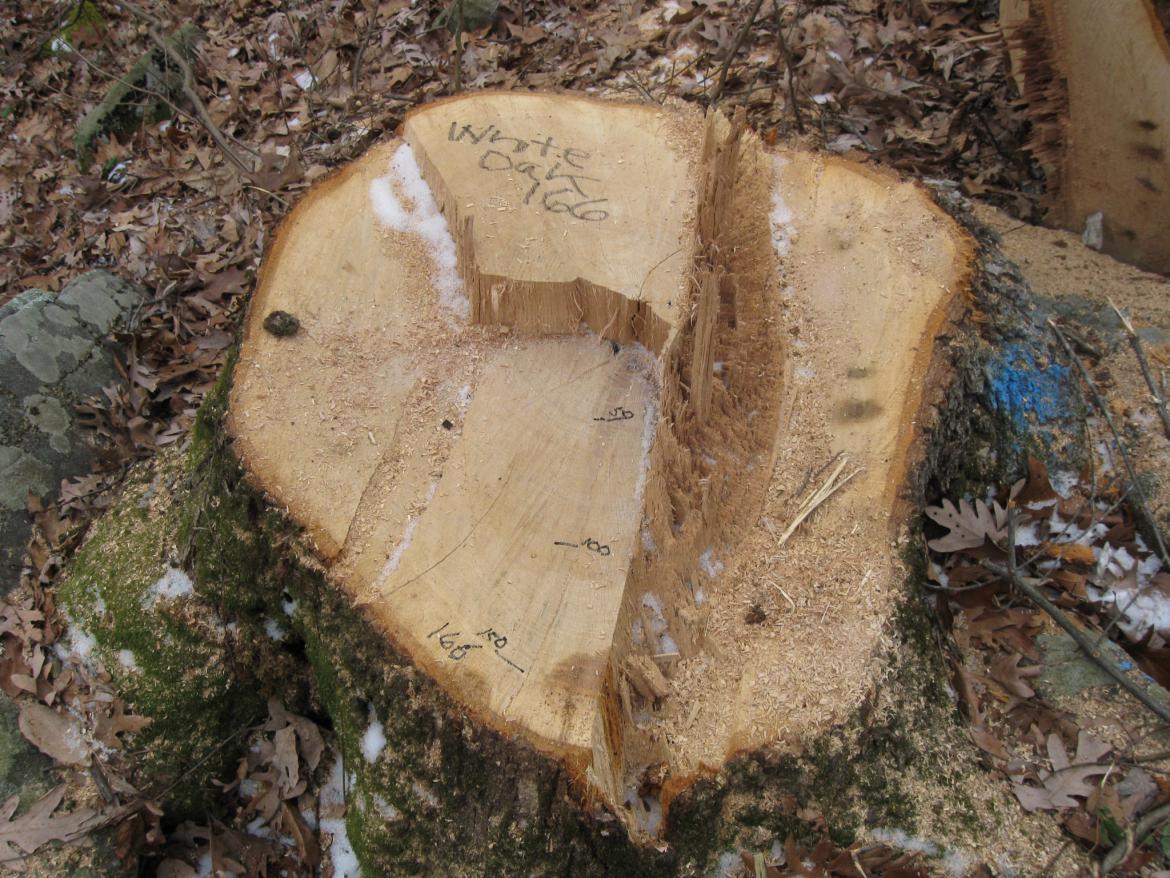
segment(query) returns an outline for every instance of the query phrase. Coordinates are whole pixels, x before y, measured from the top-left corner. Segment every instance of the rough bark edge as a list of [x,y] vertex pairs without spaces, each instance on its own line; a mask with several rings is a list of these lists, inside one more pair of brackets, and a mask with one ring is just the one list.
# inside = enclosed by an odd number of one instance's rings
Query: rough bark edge
[[[265,540],[288,549],[283,585],[300,602],[295,624],[315,676],[321,708],[330,716],[355,780],[349,820],[350,836],[367,869],[386,875],[441,873],[453,875],[704,875],[721,855],[786,836],[811,839],[820,831],[796,815],[803,807],[821,811],[836,842],[848,843],[863,826],[894,825],[913,831],[918,809],[900,781],[909,773],[958,790],[958,776],[975,765],[952,765],[955,746],[971,749],[944,682],[946,675],[918,589],[924,552],[916,543],[906,554],[912,570],[892,634],[897,644],[886,658],[887,676],[861,708],[835,728],[811,741],[802,756],[765,751],[735,757],[717,776],[699,781],[674,800],[663,852],[631,843],[618,821],[595,802],[557,764],[522,743],[478,725],[434,683],[393,650],[300,544],[293,525],[268,514],[258,524]],[[960,198],[942,188],[935,200],[975,236],[979,250],[965,312],[939,350],[955,376],[948,386],[934,389],[932,426],[908,486],[908,499],[919,508],[925,496],[996,484],[1015,472],[1026,449],[1046,440],[1028,435],[996,401],[993,344],[1016,341],[1044,358],[1049,352],[1020,273],[997,252],[993,237],[973,221]],[[231,371],[227,371],[201,414],[195,440],[222,463],[229,452],[222,429]],[[361,755],[361,738],[372,717],[382,722],[389,746],[372,766]],[[257,509],[265,508],[236,468],[224,490],[249,492]],[[1063,429],[1045,418],[1026,422],[1043,433]],[[223,545],[197,545],[195,554],[222,552]],[[968,829],[981,821],[975,803],[970,803]],[[973,438],[983,450],[971,460]],[[930,728],[934,746],[923,739],[922,730]]]

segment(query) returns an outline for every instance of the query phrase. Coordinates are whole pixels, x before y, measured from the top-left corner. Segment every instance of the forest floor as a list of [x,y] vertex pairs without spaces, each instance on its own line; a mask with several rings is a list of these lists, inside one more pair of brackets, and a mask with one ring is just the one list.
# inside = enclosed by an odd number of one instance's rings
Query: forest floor
[[[457,70],[463,88],[569,89],[653,102],[674,100],[746,110],[751,123],[769,143],[795,143],[894,168],[907,175],[949,181],[980,202],[979,218],[1002,235],[1004,250],[1040,295],[1076,303],[1114,301],[1136,321],[1159,372],[1170,350],[1170,280],[1124,266],[1085,247],[1077,236],[1041,229],[1045,179],[1025,149],[1030,130],[1010,73],[995,0],[791,0],[762,3],[753,25],[738,39],[753,4],[718,0],[600,3],[505,0],[480,23],[470,16],[458,65],[442,3],[399,0],[128,3],[118,0],[33,4],[4,0],[0,67],[0,304],[27,288],[57,290],[82,271],[101,266],[143,285],[150,294],[137,330],[120,340],[125,378],[83,409],[100,452],[94,472],[64,485],[61,497],[48,497],[26,579],[32,590],[10,606],[36,611],[62,560],[131,463],[186,441],[196,410],[230,354],[261,260],[281,219],[308,186],[395,132],[409,108],[453,92]],[[1153,752],[1148,724],[1121,717],[1104,729],[1085,705],[1049,703],[1028,684],[1039,672],[1044,623],[1035,611],[1006,599],[1004,588],[958,549],[935,553],[940,607],[962,652],[955,674],[989,766],[1019,788],[1021,807],[1058,815],[1079,858],[1099,856],[1170,799],[1166,755]],[[1137,534],[1121,482],[1097,474],[1047,474],[1035,469],[1027,487],[1037,544],[1056,540],[1039,511],[1054,503],[1082,537],[1064,565],[1047,571],[1066,589],[1060,605],[1105,629],[1126,583],[1135,597],[1152,581],[1159,596],[1169,578]],[[171,99],[170,116],[104,139],[83,170],[73,141],[80,121],[135,61],[167,34],[190,22],[204,31],[190,85],[206,114],[188,96]],[[1145,470],[1170,486],[1170,441],[1163,437],[1145,384],[1115,323],[1087,329],[1093,372]],[[226,857],[211,832],[245,835],[254,811],[244,810],[231,822],[166,830],[154,814],[125,837],[126,861],[168,850]],[[1145,671],[1170,683],[1170,614],[1153,598],[1147,623],[1130,619],[1120,639]],[[256,736],[270,743],[240,771],[260,776],[274,769],[272,737],[298,723],[277,709]],[[303,841],[264,867],[307,870],[338,863]],[[1127,852],[1125,867],[1153,874],[1170,848],[1170,836]],[[1079,772],[1079,786],[1053,784],[1067,758],[1066,741],[1102,772]],[[26,617],[3,628],[29,650],[35,637]],[[10,678],[29,669],[7,665],[2,686],[11,695],[29,691]],[[1160,492],[1148,498],[1153,516],[1162,519],[1169,497]],[[175,854],[169,875],[197,874]],[[958,581],[971,588],[957,601],[948,590]],[[495,3],[466,0],[474,13]],[[1119,589],[1097,589],[1103,576]]]

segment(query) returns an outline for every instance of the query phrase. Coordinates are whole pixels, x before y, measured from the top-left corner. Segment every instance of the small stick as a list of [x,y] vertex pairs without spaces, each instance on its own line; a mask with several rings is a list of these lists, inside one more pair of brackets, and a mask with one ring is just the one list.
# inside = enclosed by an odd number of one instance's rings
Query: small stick
[[459,93],[462,88],[462,61],[463,47],[462,38],[464,22],[464,0],[455,0],[456,21],[455,36],[455,65],[453,85],[453,93]]
[[1128,833],[1115,847],[1108,852],[1101,862],[1099,876],[1103,878],[1120,865],[1128,856],[1136,844],[1140,844],[1145,834],[1152,830],[1160,823],[1170,817],[1170,804],[1165,804],[1147,813],[1134,827],[1132,833]]
[[1156,520],[1150,510],[1134,467],[1107,405],[1084,365],[1072,350],[1068,340],[1053,320],[1049,319],[1048,324],[1062,345],[1069,358],[1076,366],[1111,432],[1130,481],[1131,489],[1135,495],[1140,510],[1153,532],[1158,549],[1158,556],[1165,567],[1170,568],[1170,553],[1168,553]]
[[1109,303],[1119,318],[1126,331],[1130,344],[1134,351],[1144,378],[1150,391],[1160,417],[1166,437],[1170,440],[1170,413],[1167,409],[1167,403],[1164,395],[1160,394],[1154,378],[1140,337],[1129,319],[1112,300],[1108,299]]
[[784,60],[788,75],[788,84],[789,102],[798,133],[803,134],[805,130],[796,94],[796,76],[794,60],[784,32],[782,16],[779,0],[773,0],[773,8],[775,16],[779,49]]
[[1111,659],[1099,652],[1095,644],[1058,608],[1052,603],[1034,586],[1023,578],[1018,571],[1015,550],[1016,510],[1012,508],[1009,512],[1008,527],[1007,567],[985,560],[982,566],[1005,579],[1016,589],[1028,597],[1057,623],[1074,641],[1088,657],[1135,698],[1161,719],[1170,724],[1170,709],[1158,703],[1129,677]]
[[863,470],[859,468],[837,482],[837,480],[848,462],[847,456],[841,455],[840,459],[824,483],[807,497],[798,510],[796,516],[777,542],[777,546],[783,546],[800,525],[811,513]]
[[[1157,547],[1157,554],[1164,567],[1170,567],[1170,558],[1159,526],[1150,509],[1140,482],[1127,450],[1106,403],[1081,360],[1074,353],[1066,337],[1053,320],[1049,318],[1047,322],[1062,345],[1068,357],[1076,366],[1102,416],[1109,428],[1125,468],[1138,509],[1153,534]],[[1126,605],[1118,610],[1102,637],[1107,636],[1135,603],[1143,591],[1138,587]]]
[[750,10],[746,21],[738,32],[732,45],[722,64],[717,84],[710,103],[715,106],[719,101],[723,93],[731,62],[745,40],[755,20],[762,5],[763,0],[755,0]]

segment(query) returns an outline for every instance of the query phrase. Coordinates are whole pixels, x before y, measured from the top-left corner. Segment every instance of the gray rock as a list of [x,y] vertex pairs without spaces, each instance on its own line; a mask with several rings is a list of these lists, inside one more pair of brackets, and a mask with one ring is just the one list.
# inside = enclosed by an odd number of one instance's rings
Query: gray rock
[[0,585],[6,592],[18,576],[21,556],[29,533],[25,510],[27,493],[41,496],[53,493],[60,480],[86,471],[89,456],[78,432],[73,407],[119,377],[105,339],[112,331],[133,327],[144,296],[142,289],[100,269],[75,278],[57,296],[38,290],[26,291],[0,308]]

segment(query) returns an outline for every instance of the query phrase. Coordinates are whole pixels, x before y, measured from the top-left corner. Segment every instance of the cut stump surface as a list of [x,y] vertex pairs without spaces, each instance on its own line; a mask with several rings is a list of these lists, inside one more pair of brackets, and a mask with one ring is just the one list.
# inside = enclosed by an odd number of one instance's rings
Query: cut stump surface
[[[838,159],[769,150],[737,120],[685,110],[541,94],[479,93],[423,107],[407,118],[401,139],[381,145],[310,192],[282,227],[252,305],[233,389],[230,421],[238,453],[255,483],[302,524],[337,584],[365,607],[389,640],[478,719],[560,760],[643,838],[658,834],[672,795],[738,750],[796,745],[854,710],[874,684],[901,571],[895,542],[907,505],[901,495],[929,397],[942,378],[933,346],[967,283],[971,248],[965,234],[917,187]],[[273,310],[294,315],[300,330],[278,337],[262,326]]]

